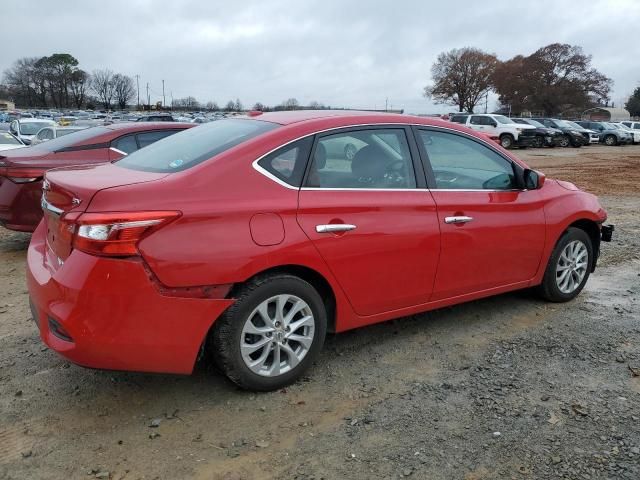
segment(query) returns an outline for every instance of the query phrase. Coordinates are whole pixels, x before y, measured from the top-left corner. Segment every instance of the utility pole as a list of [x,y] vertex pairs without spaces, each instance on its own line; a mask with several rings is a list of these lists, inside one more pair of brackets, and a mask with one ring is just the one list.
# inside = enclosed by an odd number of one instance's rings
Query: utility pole
[[150,105],[149,85],[148,81],[146,85],[147,95],[147,105],[150,111],[151,108]]
[[385,100],[385,112],[388,111],[388,96]]
[[485,95],[485,104],[484,113],[486,114],[488,110],[488,91]]
[[162,105],[164,110],[165,106],[165,82],[163,78],[162,83],[162,87],[163,103]]
[[137,110],[141,109],[140,108],[140,104],[139,87],[139,75],[137,74],[134,76],[136,77],[137,91]]

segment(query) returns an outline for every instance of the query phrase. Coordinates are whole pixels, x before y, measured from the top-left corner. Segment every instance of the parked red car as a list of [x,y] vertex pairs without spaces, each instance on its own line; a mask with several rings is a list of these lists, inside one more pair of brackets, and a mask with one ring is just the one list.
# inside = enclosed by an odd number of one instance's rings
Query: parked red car
[[162,123],[124,123],[91,128],[77,132],[30,147],[0,152],[0,225],[12,230],[32,232],[42,217],[40,202],[42,194],[42,180],[45,171],[52,168],[70,165],[103,163],[113,161],[169,135],[194,126],[193,124],[160,122]]
[[44,343],[72,361],[87,367],[190,374],[198,358],[212,358],[230,379],[246,389],[265,390],[279,388],[297,379],[318,354],[328,330],[336,332],[535,285],[546,299],[557,302],[569,301],[580,292],[597,263],[601,240],[610,240],[613,226],[602,226],[607,216],[596,197],[566,182],[547,179],[494,143],[466,128],[438,120],[391,114],[298,111],[215,121],[160,141],[113,164],[56,169],[46,173],[43,201],[45,216],[32,238],[28,253],[28,284],[35,318]]

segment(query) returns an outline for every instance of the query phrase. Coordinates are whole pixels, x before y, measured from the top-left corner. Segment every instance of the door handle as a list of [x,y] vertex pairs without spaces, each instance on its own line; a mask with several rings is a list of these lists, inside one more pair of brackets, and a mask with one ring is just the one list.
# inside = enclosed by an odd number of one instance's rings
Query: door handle
[[327,224],[323,225],[316,225],[316,233],[330,233],[343,232],[350,231],[356,229],[356,226],[351,224]]
[[451,216],[449,217],[445,217],[444,222],[446,224],[462,224],[470,222],[473,220],[473,217],[465,216]]

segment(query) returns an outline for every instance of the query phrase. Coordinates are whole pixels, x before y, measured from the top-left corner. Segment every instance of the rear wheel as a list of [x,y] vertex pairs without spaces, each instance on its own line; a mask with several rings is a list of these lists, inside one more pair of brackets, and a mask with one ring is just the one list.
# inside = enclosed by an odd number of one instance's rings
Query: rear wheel
[[503,134],[500,138],[500,143],[503,148],[507,149],[512,148],[515,142],[514,138],[512,135],[508,134]]
[[576,297],[584,287],[590,274],[593,261],[593,247],[589,235],[583,230],[571,226],[562,236],[556,245],[550,257],[542,283],[539,288],[541,295],[546,299],[553,302],[566,302]]
[[245,285],[235,294],[236,301],[216,322],[209,343],[217,365],[233,382],[246,389],[264,391],[279,389],[297,380],[311,364],[321,349],[325,338],[327,321],[325,308],[319,293],[307,282],[293,275],[281,274],[255,278]]

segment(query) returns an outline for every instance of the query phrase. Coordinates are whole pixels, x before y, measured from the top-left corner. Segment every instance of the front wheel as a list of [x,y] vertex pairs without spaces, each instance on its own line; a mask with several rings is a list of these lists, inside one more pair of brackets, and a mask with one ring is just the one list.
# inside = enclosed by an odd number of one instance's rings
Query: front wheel
[[541,284],[539,288],[541,295],[546,299],[553,302],[566,302],[576,297],[584,287],[590,274],[593,261],[593,247],[589,235],[583,230],[571,226],[562,236],[556,245],[551,255]]
[[235,295],[236,301],[216,322],[209,342],[216,364],[230,380],[245,389],[263,391],[279,389],[297,380],[311,364],[322,348],[326,334],[327,322],[325,307],[321,297],[312,285],[298,277],[284,274],[256,278],[241,287]]
[[613,146],[617,145],[617,138],[613,135],[607,135],[604,140],[605,145],[609,146]]
[[545,144],[545,140],[543,136],[536,136],[534,146],[538,148],[543,148]]
[[560,141],[560,146],[563,147],[567,147],[569,146],[571,142],[569,137],[567,135],[563,135]]
[[509,134],[505,134],[500,137],[500,143],[503,148],[507,149],[511,148],[514,144],[515,141],[513,136]]

